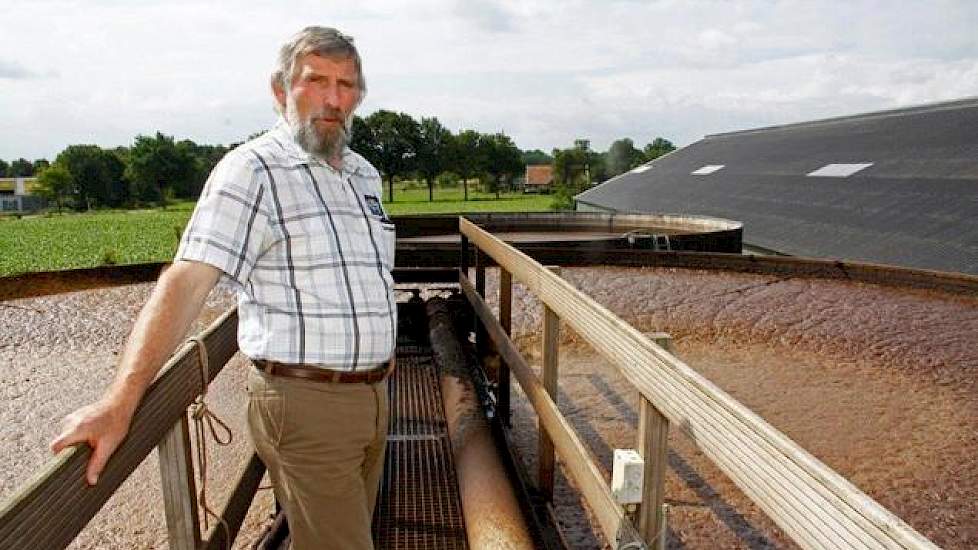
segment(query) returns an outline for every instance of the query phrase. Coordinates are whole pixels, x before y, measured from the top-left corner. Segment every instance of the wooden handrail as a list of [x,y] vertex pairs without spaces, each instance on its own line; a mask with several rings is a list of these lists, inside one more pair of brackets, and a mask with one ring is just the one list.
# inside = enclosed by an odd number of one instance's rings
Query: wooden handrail
[[[106,465],[96,486],[87,486],[84,473],[91,453],[90,446],[80,445],[65,449],[52,459],[19,491],[0,506],[0,548],[65,548],[144,459],[186,414],[187,408],[202,391],[203,385],[198,351],[188,343],[178,350],[165,365],[146,393],[134,415],[128,435]],[[230,309],[208,327],[201,335],[206,347],[209,364],[209,383],[238,349],[236,339],[237,309]]]
[[463,218],[459,218],[460,233],[522,283],[579,335],[607,359],[675,426],[682,430],[753,500],[794,540],[804,548],[935,548],[934,544],[704,377],[602,306],[522,253]]
[[565,464],[568,475],[574,481],[594,513],[600,528],[608,541],[639,542],[640,538],[616,502],[600,471],[588,453],[587,448],[562,414],[541,381],[536,376],[485,302],[465,275],[460,274],[460,286],[496,347],[497,351],[509,367],[536,412],[556,451]]

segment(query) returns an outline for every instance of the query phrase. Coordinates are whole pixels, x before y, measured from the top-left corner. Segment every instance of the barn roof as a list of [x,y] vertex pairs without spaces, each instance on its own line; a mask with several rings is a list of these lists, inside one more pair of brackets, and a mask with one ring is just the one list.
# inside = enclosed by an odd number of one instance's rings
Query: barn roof
[[579,206],[619,211],[707,215],[743,221],[745,243],[785,254],[846,259],[930,269],[978,274],[978,97],[951,102],[707,136],[701,140],[577,195]]

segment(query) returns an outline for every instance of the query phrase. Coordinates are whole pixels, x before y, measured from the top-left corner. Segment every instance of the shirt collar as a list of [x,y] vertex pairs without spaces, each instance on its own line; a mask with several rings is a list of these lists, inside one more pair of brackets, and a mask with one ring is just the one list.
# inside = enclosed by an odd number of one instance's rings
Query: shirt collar
[[[279,117],[275,125],[269,132],[275,141],[283,148],[286,158],[295,165],[309,164],[325,166],[332,168],[325,160],[306,151],[296,142],[289,124],[283,117]],[[342,155],[342,172],[352,174],[360,170],[361,164],[355,154],[349,147],[345,145]]]

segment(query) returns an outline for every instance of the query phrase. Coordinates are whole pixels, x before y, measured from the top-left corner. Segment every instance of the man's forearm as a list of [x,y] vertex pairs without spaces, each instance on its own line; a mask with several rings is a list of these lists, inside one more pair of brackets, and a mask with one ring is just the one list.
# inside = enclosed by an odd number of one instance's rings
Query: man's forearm
[[58,453],[67,447],[83,443],[88,444],[93,450],[86,469],[86,478],[89,484],[94,485],[110,457],[126,435],[135,409],[150,383],[168,357],[176,347],[199,312],[207,295],[218,279],[220,271],[206,264],[183,261],[178,261],[164,273],[139,315],[125,347],[116,377],[102,399],[79,409],[66,416],[62,431],[51,443],[52,452]]
[[183,339],[192,323],[196,319],[209,292],[216,282],[219,275],[218,269],[206,265],[181,262],[172,266],[161,276],[155,289],[139,314],[125,346],[115,379],[106,392],[105,398],[127,409],[130,414],[134,411],[144,393],[162,366]]

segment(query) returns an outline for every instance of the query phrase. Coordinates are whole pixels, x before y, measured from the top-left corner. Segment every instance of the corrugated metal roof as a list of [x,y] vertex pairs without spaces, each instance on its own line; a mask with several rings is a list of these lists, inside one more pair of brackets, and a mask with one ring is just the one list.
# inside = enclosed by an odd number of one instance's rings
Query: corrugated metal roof
[[[641,173],[626,173],[577,196],[577,201],[611,210],[706,215],[744,221],[744,242],[792,255],[846,259],[978,274],[978,97],[967,100],[710,136],[653,162],[654,169]],[[807,176],[831,164],[868,165],[846,176],[841,169],[830,169],[837,177],[811,177]],[[723,169],[708,175],[692,175],[707,165],[724,165]]]

